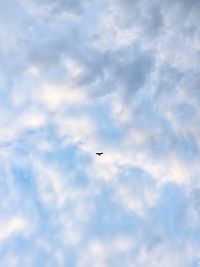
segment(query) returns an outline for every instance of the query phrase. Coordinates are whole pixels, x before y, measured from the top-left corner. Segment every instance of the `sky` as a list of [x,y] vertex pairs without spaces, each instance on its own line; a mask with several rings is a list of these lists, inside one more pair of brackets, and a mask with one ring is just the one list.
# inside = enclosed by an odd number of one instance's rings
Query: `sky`
[[[200,1],[196,0],[56,0],[0,0],[0,267],[162,267],[195,267],[200,266],[200,75]],[[102,156],[97,156],[95,152],[104,152]]]

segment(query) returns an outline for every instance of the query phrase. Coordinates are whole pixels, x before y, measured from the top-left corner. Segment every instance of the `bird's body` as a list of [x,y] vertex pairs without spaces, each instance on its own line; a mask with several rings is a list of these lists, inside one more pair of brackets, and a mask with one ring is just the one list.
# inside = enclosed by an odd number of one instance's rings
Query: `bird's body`
[[97,152],[96,154],[99,156],[100,156],[104,153],[102,152]]

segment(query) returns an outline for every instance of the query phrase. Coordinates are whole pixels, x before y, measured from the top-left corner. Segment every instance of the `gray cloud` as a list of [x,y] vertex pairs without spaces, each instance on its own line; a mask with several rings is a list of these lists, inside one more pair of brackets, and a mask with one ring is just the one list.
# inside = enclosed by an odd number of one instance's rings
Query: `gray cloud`
[[52,13],[56,12],[57,13],[61,13],[65,12],[72,13],[78,15],[79,15],[84,12],[84,9],[87,4],[89,4],[93,1],[89,0],[84,1],[82,0],[64,0],[53,2],[49,0],[42,1],[40,0],[34,0],[34,3],[41,7],[41,6],[48,9],[48,11],[52,12]]
[[119,0],[118,2],[123,9],[121,10],[124,10],[123,18],[120,22],[123,27],[129,27],[133,25],[134,25],[139,29],[140,29],[147,39],[150,38],[154,38],[161,34],[163,26],[164,26],[163,15],[161,11],[162,4],[158,3],[156,3],[156,1],[150,3],[147,1],[123,1]]
[[[13,208],[25,215],[34,223],[32,234],[26,236],[26,241],[29,245],[27,254],[30,259],[34,246],[38,247],[38,238],[49,251],[49,259],[53,258],[52,250],[62,249],[64,265],[72,257],[80,259],[80,266],[94,266],[96,258],[95,253],[110,258],[109,266],[123,265],[126,258],[125,265],[146,266],[154,260],[156,265],[169,266],[172,258],[178,261],[173,262],[175,267],[183,266],[183,261],[194,259],[194,255],[189,254],[188,250],[197,255],[195,247],[199,248],[199,235],[196,234],[199,229],[199,189],[194,182],[199,182],[199,103],[200,99],[199,86],[199,1],[157,1],[139,1],[123,0],[103,1],[98,0],[92,3],[88,1],[13,1],[0,2],[0,109],[1,131],[0,152],[1,160],[0,169],[2,176],[1,198],[3,202],[2,213],[9,211],[9,216],[13,215]],[[112,241],[110,255],[107,256],[107,240],[91,248],[93,256],[84,254],[86,244],[94,238],[106,237]],[[131,240],[131,246],[126,240],[116,248],[113,239],[116,234],[128,236]],[[93,151],[99,147],[105,151],[104,157],[94,157]],[[42,257],[37,249],[32,257],[33,265]],[[196,214],[191,216],[192,210],[189,202],[193,202]],[[9,266],[9,261],[2,255],[4,265]],[[66,59],[75,64],[66,68]],[[14,248],[12,252],[17,258],[19,250]],[[82,70],[76,75],[72,75],[78,68]],[[72,86],[76,93],[68,94]],[[192,197],[186,195],[185,191],[190,191]],[[42,262],[48,253],[44,251]],[[124,243],[128,251],[123,251]],[[69,246],[73,246],[66,256]],[[52,264],[61,266],[54,260]],[[91,264],[90,256],[95,258]]]
[[150,73],[153,69],[153,64],[154,62],[152,53],[146,52],[138,52],[133,50],[131,54],[127,51],[125,58],[122,54],[122,57],[119,56],[117,64],[115,71],[115,76],[120,85],[122,84],[122,87],[128,95],[128,98],[134,92],[141,88],[144,85],[148,78]]

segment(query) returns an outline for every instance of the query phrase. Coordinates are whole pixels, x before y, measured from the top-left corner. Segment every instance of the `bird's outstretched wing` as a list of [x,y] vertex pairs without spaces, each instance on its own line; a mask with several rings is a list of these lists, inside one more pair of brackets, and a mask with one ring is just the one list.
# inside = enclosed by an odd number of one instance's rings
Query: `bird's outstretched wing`
[[99,156],[103,154],[103,152],[97,152],[96,154]]

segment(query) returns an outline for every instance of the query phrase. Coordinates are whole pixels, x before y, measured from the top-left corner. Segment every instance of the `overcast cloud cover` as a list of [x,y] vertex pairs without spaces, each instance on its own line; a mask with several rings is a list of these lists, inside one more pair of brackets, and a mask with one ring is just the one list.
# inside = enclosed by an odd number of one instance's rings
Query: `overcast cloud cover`
[[[0,267],[170,267],[196,267],[200,261],[200,78],[200,0],[194,0],[59,0],[0,0]],[[104,155],[99,157],[94,154],[103,150]]]

